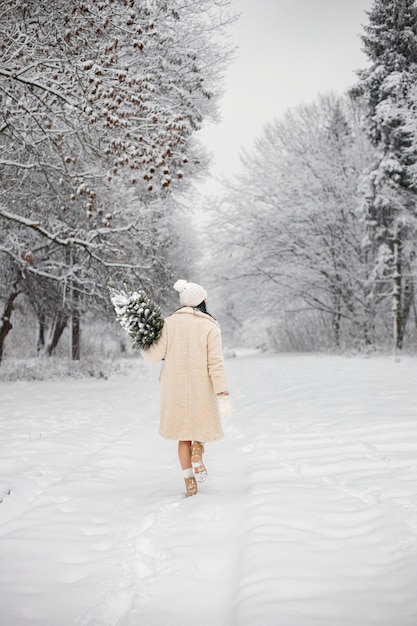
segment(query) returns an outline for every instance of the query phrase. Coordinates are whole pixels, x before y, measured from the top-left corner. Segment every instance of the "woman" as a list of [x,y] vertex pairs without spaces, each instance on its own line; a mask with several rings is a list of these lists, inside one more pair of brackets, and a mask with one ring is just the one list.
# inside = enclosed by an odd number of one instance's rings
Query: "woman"
[[149,363],[164,361],[160,376],[161,403],[160,420],[160,433],[164,438],[178,440],[178,454],[185,482],[187,496],[197,495],[196,475],[201,482],[208,475],[203,461],[204,443],[221,439],[223,435],[221,419],[229,417],[230,411],[222,352],[220,327],[216,320],[207,312],[206,305],[207,291],[200,285],[182,280],[178,280],[173,287],[179,292],[181,307],[165,319],[162,333],[160,339],[142,354]]

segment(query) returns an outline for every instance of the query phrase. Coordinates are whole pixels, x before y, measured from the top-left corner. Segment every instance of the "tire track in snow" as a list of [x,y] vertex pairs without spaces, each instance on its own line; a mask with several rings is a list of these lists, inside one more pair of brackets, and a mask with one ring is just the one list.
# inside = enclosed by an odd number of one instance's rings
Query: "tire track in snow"
[[[415,476],[413,413],[417,404],[410,395],[404,415],[395,414],[396,387],[405,394],[416,373],[394,372],[391,364],[372,375],[371,363],[331,358],[276,357],[228,362],[234,412],[223,442],[208,447],[207,456],[210,478],[197,497],[185,500],[173,442],[161,442],[149,417],[157,412],[157,397],[148,392],[149,377],[141,381],[141,404],[147,407],[142,423],[133,413],[125,418],[127,397],[135,398],[130,380],[107,387],[117,397],[119,425],[108,418],[115,408],[107,406],[108,397],[97,398],[107,419],[102,423],[99,414],[88,424],[82,423],[89,441],[79,440],[82,452],[94,448],[94,428],[100,429],[104,437],[116,440],[124,425],[137,424],[133,431],[123,427],[126,437],[107,447],[53,489],[53,485],[37,500],[24,525],[8,535],[10,553],[1,552],[9,563],[1,584],[8,611],[22,610],[17,621],[3,610],[2,617],[9,626],[28,626],[36,621],[64,626],[172,626],[172,622],[190,626],[215,626],[355,626],[415,626],[417,614],[415,593],[416,565],[415,533],[409,522],[414,519],[416,481]],[[384,370],[393,378],[385,397]],[[38,452],[52,453],[43,440]],[[63,465],[55,458],[56,478]],[[58,386],[59,406],[63,401],[59,394],[69,387]],[[41,488],[49,474],[38,477]],[[67,450],[74,451],[68,432]],[[1,506],[9,507],[10,495]],[[32,441],[29,452],[40,443]]]
[[[240,626],[254,626],[258,623],[268,626],[316,625],[333,624],[352,626],[357,623],[391,626],[395,623],[412,626],[414,620],[396,622],[398,610],[395,578],[402,574],[397,568],[398,555],[409,549],[416,551],[416,529],[410,522],[410,512],[394,497],[390,498],[386,488],[380,489],[371,484],[364,489],[358,483],[363,473],[355,457],[352,468],[356,468],[353,477],[349,472],[349,456],[347,450],[341,450],[342,461],[337,464],[323,457],[322,473],[319,466],[311,467],[303,457],[283,460],[257,446],[252,452],[249,495],[242,547],[241,567],[242,577],[237,596],[238,609],[236,623]],[[414,584],[407,578],[402,590],[404,604],[414,603]],[[397,535],[399,523],[403,530],[402,537]],[[377,462],[370,475],[381,468]],[[325,612],[320,601],[326,597]],[[285,442],[280,437],[280,446],[285,449]],[[267,471],[258,469],[262,464],[268,467]],[[369,476],[369,469],[364,472],[365,481]],[[381,595],[381,587],[386,589],[386,596]],[[271,436],[268,444],[273,447],[274,442]]]
[[[416,626],[417,604],[414,590],[416,543],[416,517],[417,491],[415,449],[417,442],[417,424],[405,414],[403,418],[378,418],[378,411],[373,412],[366,425],[352,426],[372,402],[366,395],[350,393],[348,402],[342,397],[336,420],[326,412],[326,404],[337,406],[337,391],[319,398],[320,385],[307,382],[302,389],[302,401],[279,396],[267,406],[257,399],[270,394],[261,381],[270,379],[269,364],[265,359],[265,368],[257,361],[256,391],[251,395],[251,380],[244,380],[246,399],[239,403],[239,412],[248,417],[243,426],[241,452],[247,455],[249,489],[242,540],[240,564],[241,575],[236,597],[235,626],[295,626],[355,626],[360,623],[369,626]],[[295,390],[297,386],[286,385],[287,379],[297,376],[297,370],[289,368],[282,376],[282,388]],[[340,379],[337,375],[335,389],[347,384],[342,371]],[[391,392],[392,407],[396,406],[396,394]],[[399,394],[403,393],[404,383],[399,381]],[[349,389],[344,389],[344,396],[348,397]]]

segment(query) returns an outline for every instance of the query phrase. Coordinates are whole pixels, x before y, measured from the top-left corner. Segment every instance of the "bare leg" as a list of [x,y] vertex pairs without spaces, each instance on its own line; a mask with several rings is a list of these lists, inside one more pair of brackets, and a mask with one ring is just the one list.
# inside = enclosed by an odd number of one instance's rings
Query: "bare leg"
[[196,481],[193,472],[191,460],[191,441],[178,441],[178,455],[184,477],[186,489],[186,496],[192,496],[196,495],[198,490]]
[[191,441],[178,441],[178,455],[181,467],[184,470],[188,469],[192,467],[191,458]]

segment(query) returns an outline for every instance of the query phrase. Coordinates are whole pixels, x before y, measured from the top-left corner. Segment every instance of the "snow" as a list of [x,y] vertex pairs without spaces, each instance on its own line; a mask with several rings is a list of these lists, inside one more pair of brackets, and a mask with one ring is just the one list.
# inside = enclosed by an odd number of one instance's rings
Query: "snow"
[[158,436],[158,367],[149,367],[138,359],[128,375],[101,380],[66,380],[0,383],[0,622],[6,626],[171,626],[178,623],[187,626],[414,626],[417,622],[417,435],[417,358],[308,356],[255,356],[247,354],[226,360],[234,416],[225,424],[226,439],[208,445],[205,459],[210,475],[195,498],[185,498],[182,476],[177,463],[176,444]]

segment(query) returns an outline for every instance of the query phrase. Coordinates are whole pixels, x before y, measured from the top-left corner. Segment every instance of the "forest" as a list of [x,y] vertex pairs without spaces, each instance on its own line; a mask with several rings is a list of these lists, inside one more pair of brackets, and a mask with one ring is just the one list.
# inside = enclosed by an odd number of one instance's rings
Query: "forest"
[[[313,102],[297,106],[265,125],[252,151],[243,154],[239,173],[225,182],[222,198],[200,198],[195,190],[209,169],[209,157],[197,134],[205,121],[218,119],[224,69],[234,60],[227,29],[236,18],[228,0],[204,0],[186,5],[179,0],[84,0],[28,1],[4,0],[0,14],[0,360],[65,354],[76,360],[93,349],[104,354],[125,351],[130,345],[116,325],[107,286],[121,284],[145,290],[167,313],[175,307],[172,285],[177,278],[200,279],[209,287],[228,345],[257,347],[277,351],[413,350],[417,338],[416,267],[417,114],[417,11],[413,1],[375,0],[360,39],[369,63],[358,70],[356,85],[345,95],[322,94]],[[192,214],[196,204],[209,220],[209,227],[200,232]]]

